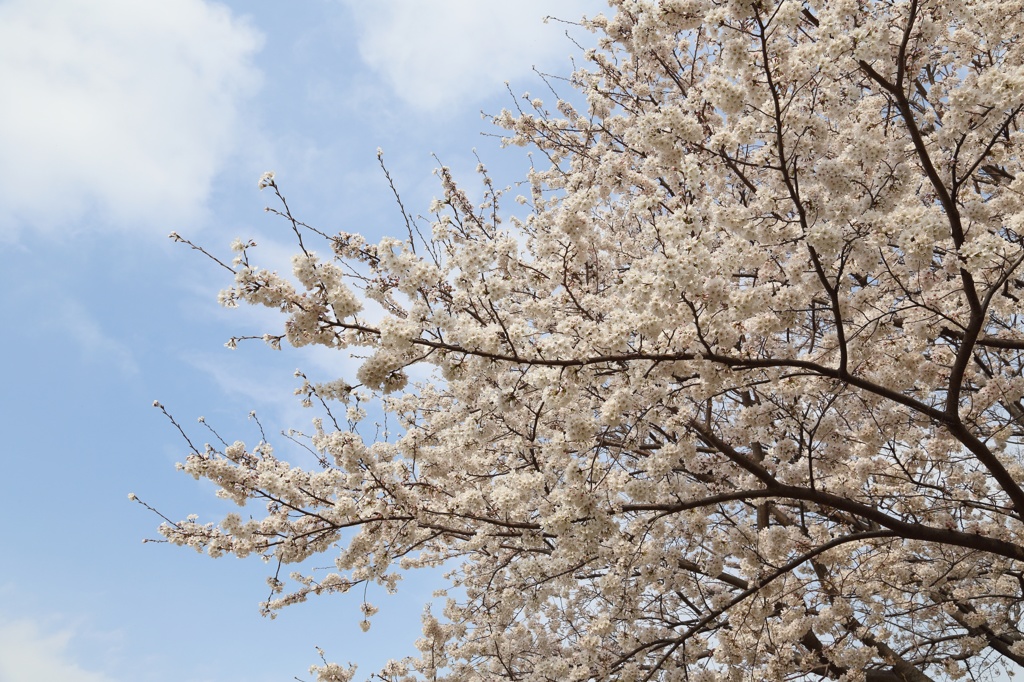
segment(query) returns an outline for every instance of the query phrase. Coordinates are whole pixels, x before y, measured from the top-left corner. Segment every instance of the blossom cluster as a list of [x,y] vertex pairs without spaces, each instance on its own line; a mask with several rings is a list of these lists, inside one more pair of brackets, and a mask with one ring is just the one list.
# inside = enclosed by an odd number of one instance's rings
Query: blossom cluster
[[[494,116],[510,145],[531,146],[551,164],[531,170],[519,200],[529,215],[505,219],[485,168],[483,202],[475,206],[447,169],[438,170],[442,193],[425,224],[374,244],[357,234],[321,235],[277,209],[304,237],[291,278],[253,266],[252,244],[239,242],[234,282],[221,301],[271,307],[287,317],[275,343],[320,346],[363,355],[356,384],[302,380],[301,399],[327,410],[307,439],[320,467],[290,466],[265,442],[193,451],[181,467],[239,505],[258,502],[266,511],[209,524],[188,520],[161,527],[169,541],[217,554],[261,554],[285,565],[331,553],[331,570],[274,581],[267,610],[371,582],[395,590],[402,570],[446,566],[452,588],[440,618],[425,612],[418,656],[388,664],[382,680],[603,680],[980,679],[1007,664],[1024,665],[1024,434],[1024,136],[1024,3],[1014,0],[854,2],[845,0],[611,0],[613,12],[582,21],[600,38],[572,79],[581,101],[535,102]],[[366,424],[365,401],[380,398],[392,432]],[[327,663],[314,669],[320,680],[349,680],[354,671]],[[345,403],[345,419],[334,419],[329,400]],[[356,617],[368,627],[374,608],[367,603]],[[258,183],[281,195],[272,173]]]

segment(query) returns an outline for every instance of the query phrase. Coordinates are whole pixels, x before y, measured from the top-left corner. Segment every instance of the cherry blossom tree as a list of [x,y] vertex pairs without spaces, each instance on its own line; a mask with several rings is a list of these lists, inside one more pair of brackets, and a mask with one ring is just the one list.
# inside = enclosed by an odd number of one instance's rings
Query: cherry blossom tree
[[[600,40],[571,80],[578,102],[530,100],[495,117],[509,144],[531,147],[537,160],[511,210],[483,169],[483,200],[475,203],[444,167],[438,171],[443,193],[427,213],[375,245],[357,234],[327,234],[295,219],[272,173],[260,182],[298,238],[292,278],[259,268],[253,243],[238,242],[223,305],[252,304],[278,309],[288,318],[269,344],[318,345],[364,355],[356,384],[301,378],[300,397],[321,411],[308,434],[288,433],[315,453],[320,465],[303,468],[278,459],[268,442],[192,449],[181,468],[247,509],[212,525],[190,520],[162,525],[167,540],[218,555],[264,555],[278,568],[265,611],[372,582],[396,590],[403,571],[444,566],[450,587],[442,612],[425,611],[418,657],[393,662],[378,675],[387,680],[898,680],[981,679],[1024,663],[1024,457],[1024,171],[1021,158],[1024,87],[1024,2],[1015,0],[612,0],[610,14],[582,21]],[[323,553],[335,569],[292,574],[286,568]],[[379,400],[391,426],[390,434],[366,424],[370,400]],[[327,663],[313,668],[321,681],[349,680],[354,670]]]

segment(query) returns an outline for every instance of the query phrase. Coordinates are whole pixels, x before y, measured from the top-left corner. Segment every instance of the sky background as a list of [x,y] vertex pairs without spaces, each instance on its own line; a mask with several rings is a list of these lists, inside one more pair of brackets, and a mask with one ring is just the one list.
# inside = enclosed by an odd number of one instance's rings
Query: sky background
[[0,307],[3,380],[0,384],[0,494],[6,518],[0,526],[0,682],[138,682],[307,680],[319,645],[333,661],[358,663],[363,676],[413,651],[422,606],[436,586],[436,575],[408,579],[394,598],[372,588],[367,598],[382,609],[369,633],[358,630],[360,593],[286,608],[275,621],[258,616],[269,568],[257,560],[210,559],[185,549],[140,542],[154,536],[159,519],[126,498],[130,491],[177,520],[192,512],[212,521],[229,509],[213,497],[213,488],[173,470],[186,453],[185,443],[152,403],[160,399],[198,442],[213,439],[196,421],[202,415],[228,439],[259,440],[248,411],[255,409],[269,433],[308,426],[311,417],[292,394],[297,366],[317,381],[354,375],[354,362],[339,353],[270,349],[258,342],[226,350],[229,336],[278,330],[281,320],[264,310],[219,308],[216,293],[230,283],[226,272],[166,236],[173,230],[228,258],[232,239],[254,238],[256,264],[284,267],[294,248],[287,226],[262,211],[273,197],[256,189],[259,175],[272,169],[298,217],[327,231],[360,231],[372,239],[405,231],[375,155],[380,146],[409,212],[421,214],[438,191],[433,154],[474,188],[475,148],[502,186],[522,177],[527,161],[521,150],[501,150],[481,112],[497,113],[517,96],[528,90],[551,99],[532,69],[568,76],[579,50],[564,33],[586,43],[589,35],[569,25],[540,21],[547,14],[571,21],[606,9],[603,0],[518,0],[514,3],[448,0],[307,0],[301,2],[174,0],[0,0]]

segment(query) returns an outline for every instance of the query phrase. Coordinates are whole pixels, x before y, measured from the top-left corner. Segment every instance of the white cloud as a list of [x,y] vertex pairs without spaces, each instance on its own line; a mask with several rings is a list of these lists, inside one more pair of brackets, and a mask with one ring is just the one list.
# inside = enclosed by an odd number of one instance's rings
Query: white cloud
[[0,237],[10,238],[20,230],[67,227],[87,215],[96,223],[124,227],[193,219],[201,212],[212,178],[239,142],[238,130],[246,126],[238,106],[258,88],[260,75],[251,61],[261,45],[261,35],[222,6],[199,0],[179,0],[161,3],[132,0],[9,0],[0,3],[0,91],[5,95],[0,117]]
[[390,0],[386,2],[365,2],[361,0],[344,0],[358,25],[360,54],[366,63],[382,74],[395,93],[414,107],[434,110],[449,107],[468,96],[480,97],[502,89],[506,80],[513,83],[529,74],[533,66],[556,68],[560,74],[568,71],[568,56],[579,50],[564,36],[564,24],[552,22],[545,26],[541,21],[547,14],[573,22],[585,14],[592,17],[608,6],[600,0],[521,0],[513,5],[475,0]]
[[55,632],[43,632],[36,623],[26,620],[0,623],[0,679],[4,682],[38,682],[42,680],[59,680],[63,682],[113,682],[113,678],[101,673],[87,670],[79,664],[68,650],[69,645],[75,637],[73,630],[65,629]]

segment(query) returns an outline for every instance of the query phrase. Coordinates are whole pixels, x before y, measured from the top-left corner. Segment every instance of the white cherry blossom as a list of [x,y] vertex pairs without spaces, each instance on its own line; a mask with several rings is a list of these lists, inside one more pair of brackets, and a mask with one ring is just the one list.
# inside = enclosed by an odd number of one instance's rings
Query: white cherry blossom
[[[235,242],[234,281],[220,302],[268,306],[286,315],[283,328],[263,337],[269,344],[320,345],[363,357],[357,382],[300,380],[299,399],[322,410],[305,440],[321,464],[306,469],[283,462],[265,441],[192,449],[181,468],[247,509],[216,524],[190,519],[161,526],[167,540],[218,556],[260,554],[278,565],[329,554],[331,570],[271,579],[265,611],[373,582],[394,591],[403,570],[445,566],[451,587],[440,615],[425,611],[418,656],[392,663],[379,674],[387,680],[899,680],[980,679],[1024,661],[1024,402],[1024,178],[1021,119],[1024,103],[1024,4],[1019,0],[611,0],[612,12],[582,22],[600,38],[573,79],[586,104],[536,101],[493,117],[511,144],[532,147],[535,161],[511,217],[483,169],[484,202],[475,207],[446,168],[438,171],[442,194],[429,208],[430,218],[374,245],[358,234],[323,234],[293,218],[272,173],[259,179],[301,241],[291,278],[259,268],[254,243]],[[352,679],[352,669],[325,662],[313,668],[321,681]],[[390,433],[365,423],[368,402],[380,399]],[[376,609],[368,602],[350,617],[367,629]]]

